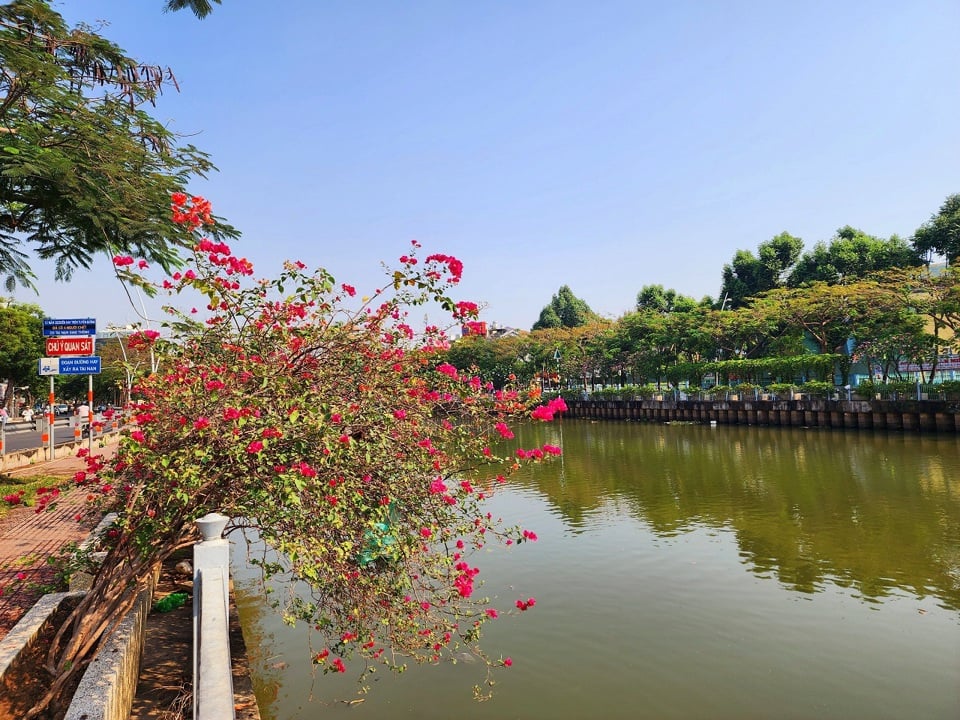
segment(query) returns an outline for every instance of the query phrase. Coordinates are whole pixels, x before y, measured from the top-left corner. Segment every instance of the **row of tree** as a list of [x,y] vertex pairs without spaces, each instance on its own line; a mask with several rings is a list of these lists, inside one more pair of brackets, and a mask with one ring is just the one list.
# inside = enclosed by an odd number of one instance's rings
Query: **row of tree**
[[[600,384],[657,384],[669,378],[697,383],[698,375],[693,369],[686,378],[676,378],[673,367],[719,360],[799,356],[812,353],[844,355],[878,369],[884,379],[900,376],[898,368],[903,361],[925,366],[924,378],[931,378],[945,352],[956,351],[960,328],[960,272],[955,264],[931,271],[926,265],[884,270],[862,278],[832,283],[817,280],[798,287],[779,287],[762,292],[731,308],[697,301],[651,285],[640,291],[636,310],[614,321],[596,320],[573,327],[544,328],[497,339],[468,336],[455,343],[449,352],[450,362],[460,367],[476,366],[483,375],[505,383],[511,374],[523,380],[538,379],[551,384],[562,377],[564,386]],[[798,378],[770,376],[764,380],[791,382]],[[849,363],[842,363],[841,373],[849,369]]]
[[[699,304],[721,309],[742,307],[766,292],[780,288],[804,288],[818,282],[833,285],[864,279],[887,270],[912,268],[930,264],[935,256],[943,257],[950,266],[960,255],[960,193],[947,197],[938,212],[918,228],[909,242],[895,235],[887,239],[876,237],[848,225],[839,229],[829,243],[821,241],[805,253],[802,239],[784,232],[758,245],[756,253],[749,250],[738,250],[730,262],[723,266],[721,290],[716,299],[707,296],[698,301],[657,285],[645,286],[637,296],[637,310],[654,309],[661,311],[688,310]],[[565,284],[542,310],[532,330],[586,325],[599,319],[586,302],[575,295]]]

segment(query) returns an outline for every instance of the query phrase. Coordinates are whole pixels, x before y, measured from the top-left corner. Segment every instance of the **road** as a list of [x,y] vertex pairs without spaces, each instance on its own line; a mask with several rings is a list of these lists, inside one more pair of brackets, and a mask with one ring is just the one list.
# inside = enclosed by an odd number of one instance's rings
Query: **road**
[[[38,430],[32,430],[31,424],[20,421],[8,421],[4,434],[3,453],[15,452],[19,450],[37,448],[42,446],[40,425],[38,421]],[[56,446],[75,440],[69,417],[61,417],[56,419],[54,426],[54,439]]]

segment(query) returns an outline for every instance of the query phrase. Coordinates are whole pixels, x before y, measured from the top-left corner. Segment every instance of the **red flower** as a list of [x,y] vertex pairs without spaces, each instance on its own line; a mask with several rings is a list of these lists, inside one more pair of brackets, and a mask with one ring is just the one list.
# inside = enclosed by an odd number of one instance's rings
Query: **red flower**
[[458,318],[476,317],[479,312],[479,308],[476,303],[465,301],[461,301],[456,303],[453,313],[454,318]]
[[458,371],[456,367],[448,363],[443,363],[437,366],[436,370],[454,379],[456,379],[458,375]]
[[252,454],[258,453],[262,451],[264,446],[260,440],[249,442],[245,452]]
[[194,429],[201,430],[207,428],[210,424],[209,420],[205,417],[199,417],[193,424]]

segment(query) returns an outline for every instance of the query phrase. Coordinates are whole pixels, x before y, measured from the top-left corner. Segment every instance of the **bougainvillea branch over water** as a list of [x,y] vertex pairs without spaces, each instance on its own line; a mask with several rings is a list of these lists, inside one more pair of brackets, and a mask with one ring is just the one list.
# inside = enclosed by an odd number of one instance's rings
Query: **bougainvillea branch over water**
[[[211,211],[205,199],[175,195],[173,218],[198,233],[190,268],[163,281],[161,287],[182,300],[194,294],[203,299],[190,312],[171,311],[167,333],[141,332],[130,341],[154,349],[162,359],[159,371],[139,382],[136,428],[123,439],[113,462],[93,458],[88,472],[77,477],[103,509],[119,510],[118,537],[90,595],[50,651],[50,670],[60,673],[93,646],[111,616],[129,597],[117,590],[145,577],[171,552],[195,540],[193,520],[211,511],[221,512],[250,529],[274,552],[261,562],[265,572],[302,586],[282,607],[291,622],[304,622],[322,636],[322,649],[311,659],[327,673],[347,670],[343,660],[357,657],[399,668],[409,661],[437,662],[465,648],[477,650],[482,626],[500,615],[533,607],[532,597],[498,609],[481,596],[479,570],[470,561],[472,551],[491,543],[519,544],[537,539],[532,531],[505,525],[485,511],[484,501],[522,462],[536,462],[560,451],[553,446],[492,451],[513,436],[510,425],[534,415],[544,421],[563,409],[555,403],[537,409],[537,389],[494,388],[481,378],[442,362],[438,352],[449,344],[437,326],[417,334],[405,318],[410,307],[436,302],[459,324],[477,316],[477,305],[449,298],[464,269],[456,257],[433,253],[421,261],[415,241],[386,285],[361,301],[354,287],[338,283],[325,271],[308,272],[303,263],[287,262],[278,279],[253,281],[251,263],[201,235]],[[142,273],[140,264],[120,256],[113,260],[120,275]]]

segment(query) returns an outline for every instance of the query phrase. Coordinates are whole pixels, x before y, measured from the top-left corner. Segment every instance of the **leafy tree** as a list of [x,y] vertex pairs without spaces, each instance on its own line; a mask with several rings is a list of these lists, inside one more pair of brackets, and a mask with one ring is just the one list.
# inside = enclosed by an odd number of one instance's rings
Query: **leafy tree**
[[947,264],[955,264],[960,256],[960,194],[953,194],[946,198],[939,211],[915,232],[913,239],[913,245],[917,252],[923,255],[936,253],[946,258]]
[[44,348],[42,329],[43,311],[36,305],[4,301],[0,306],[0,381],[5,382],[4,396],[7,409],[11,410],[15,386],[33,386],[37,384],[38,360],[43,356]]
[[572,328],[584,325],[596,319],[596,315],[589,307],[586,302],[576,297],[568,285],[563,285],[552,298],[550,303],[541,311],[538,321],[533,325],[532,330],[562,327]]
[[799,256],[803,246],[802,240],[786,232],[782,233],[759,245],[757,256],[746,250],[738,250],[730,264],[724,265],[722,272],[721,302],[729,301],[731,309],[743,306],[747,299],[781,286],[788,272]]
[[[179,262],[179,252],[191,243],[190,235],[170,220],[170,194],[214,169],[207,155],[190,144],[178,144],[178,138],[142,108],[155,103],[164,85],[176,85],[171,70],[138,63],[113,43],[84,26],[71,29],[43,0],[17,0],[0,7],[0,263],[8,290],[18,283],[31,288],[34,276],[29,263],[28,248],[42,259],[54,261],[57,279],[68,279],[77,267],[88,268],[97,254],[128,253],[168,269]],[[220,223],[210,231],[216,238],[237,236],[235,230]]]
[[[189,8],[198,18],[202,19],[211,13],[213,8],[210,0],[168,0],[166,7],[166,11],[177,11]],[[221,4],[221,0],[211,0],[217,4]]]
[[885,273],[882,277],[885,284],[900,300],[901,312],[914,314],[922,319],[925,334],[929,336],[931,342],[921,345],[924,363],[935,368],[941,353],[948,348],[960,351],[960,272],[955,264],[934,273],[927,267],[902,269]]
[[794,287],[819,282],[832,284],[866,278],[875,273],[893,268],[916,266],[920,264],[919,256],[907,242],[895,235],[886,240],[872,236],[848,225],[839,229],[829,245],[822,242],[816,244],[812,251],[803,255],[790,274],[787,285]]
[[637,295],[636,310],[641,311],[651,311],[663,313],[680,312],[687,312],[697,306],[697,302],[692,298],[683,295],[672,289],[665,290],[661,284],[644,286]]

